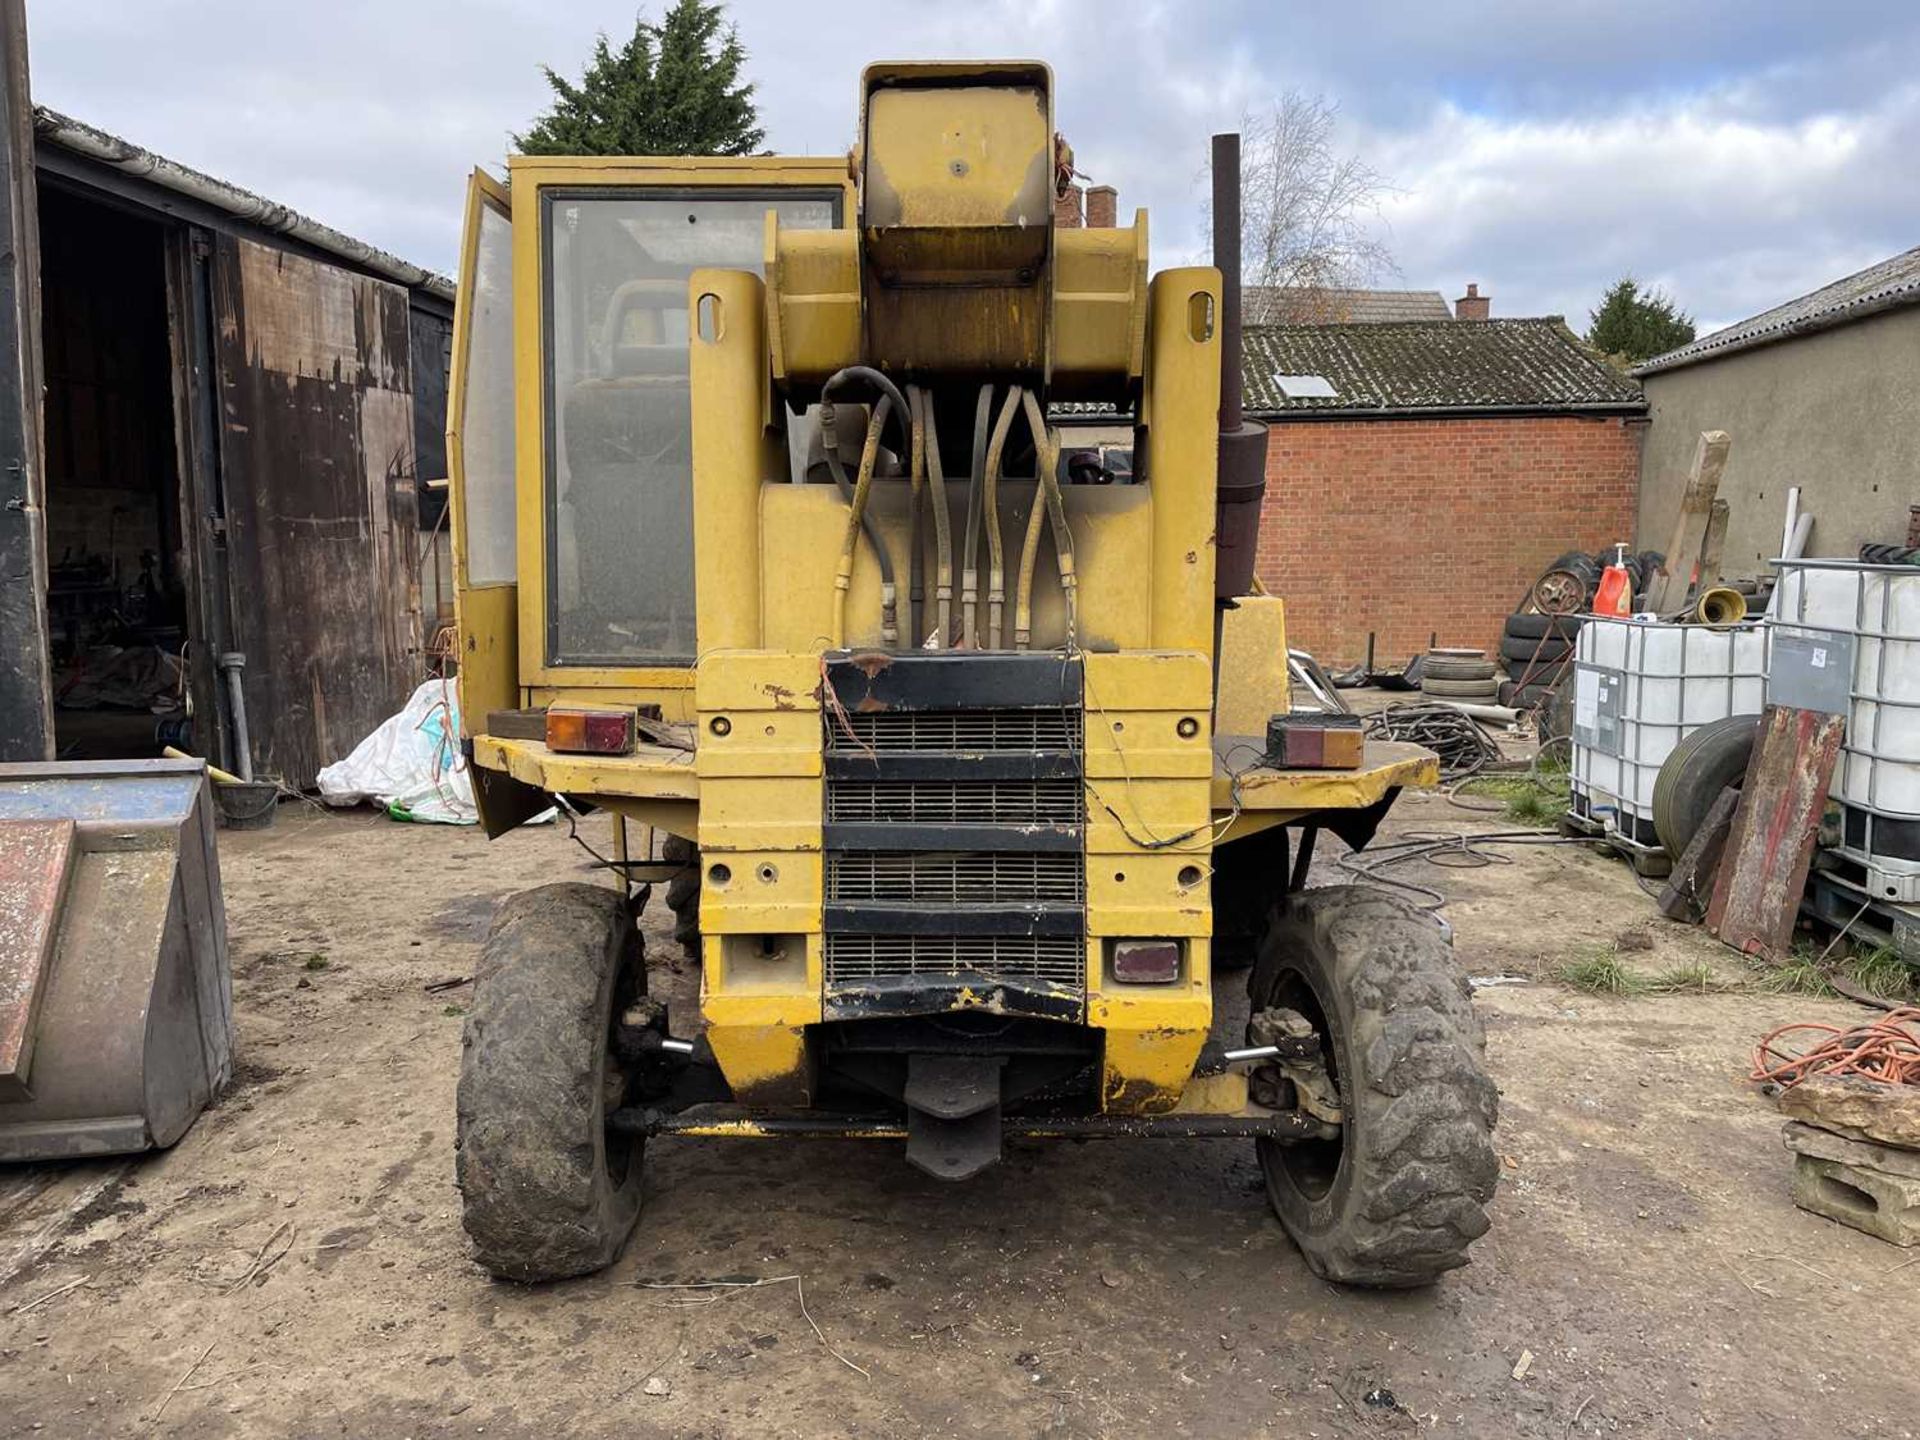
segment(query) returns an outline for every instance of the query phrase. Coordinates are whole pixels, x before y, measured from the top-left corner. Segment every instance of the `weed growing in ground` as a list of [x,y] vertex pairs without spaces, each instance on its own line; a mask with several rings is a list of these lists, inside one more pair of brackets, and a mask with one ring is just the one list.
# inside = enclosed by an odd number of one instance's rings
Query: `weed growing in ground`
[[1724,976],[1703,960],[1663,970],[1645,979],[1648,992],[1656,994],[1700,994],[1723,993],[1744,988],[1740,978]]
[[1505,817],[1528,827],[1549,828],[1569,807],[1569,791],[1563,780],[1552,776],[1543,776],[1539,781],[1525,774],[1479,776],[1459,786],[1458,793],[1495,799],[1503,803]]
[[1555,969],[1554,978],[1572,987],[1589,993],[1625,997],[1647,993],[1651,984],[1648,978],[1622,964],[1617,951],[1609,945],[1578,955]]

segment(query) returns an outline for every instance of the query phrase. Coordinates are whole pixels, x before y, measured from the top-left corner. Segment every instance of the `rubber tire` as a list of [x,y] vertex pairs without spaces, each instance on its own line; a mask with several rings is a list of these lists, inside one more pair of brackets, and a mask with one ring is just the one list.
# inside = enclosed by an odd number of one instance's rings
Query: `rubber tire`
[[1532,614],[1516,613],[1507,617],[1503,632],[1503,639],[1535,641],[1545,637],[1571,643],[1586,620],[1585,616],[1569,614]]
[[610,1264],[634,1226],[641,1204],[644,1143],[639,1137],[609,1137],[605,1125],[611,1026],[646,988],[641,938],[629,907],[616,890],[580,883],[561,883],[521,892],[501,904],[475,973],[472,1006],[465,1022],[456,1116],[456,1179],[463,1198],[463,1222],[479,1264],[500,1279],[531,1283],[585,1274]]
[[1570,642],[1543,637],[1538,639],[1503,639],[1500,646],[1500,655],[1509,668],[1531,664],[1535,666],[1557,665],[1571,657],[1574,648]]
[[697,965],[701,962],[701,951],[699,921],[703,870],[698,849],[692,842],[677,836],[667,835],[662,846],[662,860],[682,867],[667,881],[666,901],[674,920],[673,936],[690,962]]
[[1499,669],[1494,661],[1483,659],[1467,659],[1435,657],[1429,655],[1423,673],[1425,678],[1470,681],[1493,679]]
[[1346,1118],[1340,1141],[1290,1145],[1269,1139],[1255,1142],[1273,1209],[1315,1273],[1338,1283],[1385,1288],[1419,1287],[1468,1262],[1468,1247],[1490,1227],[1485,1208],[1494,1193],[1499,1167],[1492,1141],[1498,1110],[1498,1090],[1484,1068],[1484,1035],[1465,976],[1453,961],[1451,942],[1433,919],[1399,898],[1364,886],[1335,886],[1298,892],[1279,912],[1249,984],[1253,1010],[1286,1004],[1329,1026],[1331,1058]]
[[1681,740],[1662,764],[1656,778],[1651,805],[1654,828],[1663,848],[1675,859],[1682,855],[1723,789],[1741,784],[1750,762],[1760,723],[1759,715],[1732,716],[1700,726]]
[[1438,697],[1461,699],[1492,699],[1497,694],[1498,682],[1490,674],[1487,678],[1475,680],[1454,680],[1434,677],[1430,674],[1422,679],[1421,688],[1424,693]]

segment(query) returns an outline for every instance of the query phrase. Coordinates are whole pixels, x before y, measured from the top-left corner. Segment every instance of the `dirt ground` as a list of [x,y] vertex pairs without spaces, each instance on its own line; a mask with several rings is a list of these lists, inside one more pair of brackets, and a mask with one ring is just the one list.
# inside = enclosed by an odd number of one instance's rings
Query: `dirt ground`
[[[891,1145],[660,1141],[649,1149],[646,1212],[622,1259],[604,1275],[531,1291],[492,1282],[466,1258],[452,1173],[453,1102],[465,990],[427,992],[429,982],[470,974],[496,899],[524,885],[586,874],[563,832],[526,830],[504,840],[292,806],[271,832],[222,835],[238,1030],[237,1083],[172,1152],[139,1160],[14,1170],[0,1180],[0,1435],[693,1436],[1042,1436],[1455,1434],[1477,1436],[1912,1436],[1920,1426],[1920,1269],[1895,1272],[1916,1257],[1793,1208],[1778,1115],[1742,1081],[1754,1036],[1787,1019],[1860,1015],[1845,1004],[1742,993],[1604,1000],[1545,978],[1566,956],[1629,931],[1654,947],[1621,953],[1648,968],[1732,957],[1698,933],[1660,922],[1625,866],[1573,846],[1511,850],[1511,865],[1405,872],[1444,890],[1465,968],[1532,979],[1479,992],[1501,1104],[1502,1186],[1472,1265],[1422,1294],[1342,1292],[1313,1278],[1270,1215],[1247,1143],[1143,1141],[1023,1146],[974,1183],[944,1186],[908,1168]],[[1497,828],[1430,795],[1402,803],[1394,830]],[[685,1002],[691,987],[656,905],[647,917],[657,983]],[[716,1291],[648,1287],[718,1279],[768,1281]]]

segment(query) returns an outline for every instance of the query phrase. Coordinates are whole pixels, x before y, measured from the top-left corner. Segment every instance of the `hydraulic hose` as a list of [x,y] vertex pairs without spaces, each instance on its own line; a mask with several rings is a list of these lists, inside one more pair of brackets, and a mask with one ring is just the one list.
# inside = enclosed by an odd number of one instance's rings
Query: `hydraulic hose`
[[925,474],[925,421],[928,397],[923,389],[909,384],[906,391],[910,409],[911,454],[909,469],[910,490],[907,520],[908,568],[907,645],[909,649],[919,648],[923,638],[922,624],[924,607],[923,560],[921,541],[921,515]]
[[1073,644],[1077,637],[1077,582],[1071,534],[1057,472],[1060,446],[1057,433],[1046,428],[1044,414],[1036,395],[1029,390],[1024,397],[1025,413],[1035,438],[1037,485],[1022,557],[1020,579],[1021,592],[1016,607],[1016,641],[1020,648],[1026,648],[1021,635],[1021,612],[1026,611],[1030,622],[1032,575],[1037,557],[1040,512],[1043,501],[1051,522],[1058,569],[1065,602],[1068,644]]
[[997,486],[1007,438],[1015,412],[1019,407],[1024,392],[1020,386],[1011,386],[994,425],[987,453],[982,521],[986,528],[989,552],[987,649],[1001,649],[1005,587],[1003,543],[1000,527]]
[[961,557],[962,601],[965,644],[977,648],[978,558],[980,511],[984,481],[985,458],[992,415],[992,387],[991,383],[982,385],[977,398],[971,455],[971,469],[967,503],[964,549]]
[[[1033,579],[1046,509],[1044,477],[1055,458],[1052,434],[1042,425],[1033,431],[1036,474],[1036,482],[1016,573],[1014,625],[1014,648],[1021,651],[1029,648],[1031,632]],[[1039,406],[1030,392],[1025,398],[1025,410],[1031,428]]]
[[935,407],[931,391],[922,390],[925,451],[936,542],[935,596],[937,611],[937,631],[940,646],[950,648],[954,642],[951,611],[953,584],[950,526],[945,480],[935,417]]
[[[841,552],[836,568],[833,620],[830,638],[832,647],[839,650],[845,643],[845,610],[857,541],[865,520],[865,506],[877,460],[881,434],[893,402],[889,395],[883,394],[875,408],[866,435],[857,477],[849,501],[849,514]],[[882,640],[889,646],[897,644],[898,635],[895,592],[890,558],[884,544],[876,533],[868,529],[868,537],[878,554],[882,571]]]

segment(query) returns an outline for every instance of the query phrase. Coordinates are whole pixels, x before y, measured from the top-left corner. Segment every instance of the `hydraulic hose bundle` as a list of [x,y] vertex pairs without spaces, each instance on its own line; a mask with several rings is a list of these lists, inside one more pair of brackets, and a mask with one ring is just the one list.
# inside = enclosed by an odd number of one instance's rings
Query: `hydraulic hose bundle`
[[[846,603],[859,536],[864,532],[881,570],[883,645],[899,645],[898,590],[892,557],[868,507],[882,437],[890,420],[899,431],[911,486],[907,514],[909,558],[907,644],[919,646],[927,629],[922,568],[922,509],[931,504],[935,539],[933,635],[941,647],[1002,648],[1007,592],[1005,547],[1000,524],[999,484],[1015,417],[1024,417],[1034,445],[1036,489],[1015,576],[1014,649],[1026,650],[1031,644],[1033,582],[1044,519],[1050,522],[1066,610],[1069,643],[1077,633],[1077,583],[1071,534],[1058,473],[1059,435],[1047,426],[1038,394],[1019,386],[1009,386],[995,413],[993,385],[982,385],[977,398],[964,537],[960,562],[959,615],[954,614],[954,566],[946,483],[931,391],[909,384],[904,394],[888,377],[868,366],[852,366],[835,373],[822,388],[820,423],[826,463],[849,510],[836,570],[831,645],[845,645]],[[879,395],[868,419],[857,473],[850,481],[839,453],[835,391],[861,381]],[[988,553],[984,635],[980,622],[979,545],[984,527]]]

